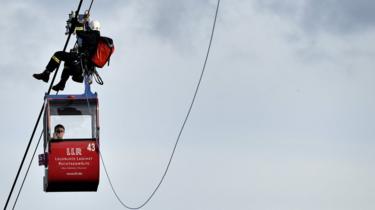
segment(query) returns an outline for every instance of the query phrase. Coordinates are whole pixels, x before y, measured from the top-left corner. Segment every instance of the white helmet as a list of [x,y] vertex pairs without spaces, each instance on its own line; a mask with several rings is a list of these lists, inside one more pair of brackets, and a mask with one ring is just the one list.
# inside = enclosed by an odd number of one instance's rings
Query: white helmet
[[100,31],[100,29],[101,25],[99,21],[95,20],[91,20],[93,21],[90,21],[89,26],[91,30]]

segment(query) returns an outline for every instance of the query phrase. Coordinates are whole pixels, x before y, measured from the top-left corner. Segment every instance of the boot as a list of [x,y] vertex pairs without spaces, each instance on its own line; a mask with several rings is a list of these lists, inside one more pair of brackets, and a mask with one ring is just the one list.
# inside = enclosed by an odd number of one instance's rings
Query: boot
[[33,74],[33,76],[35,79],[42,80],[47,83],[49,79],[50,73],[51,72],[49,72],[45,70],[46,71],[41,72],[43,73],[37,74]]
[[61,81],[59,83],[52,87],[52,89],[56,91],[60,91],[64,90],[65,86],[65,82]]

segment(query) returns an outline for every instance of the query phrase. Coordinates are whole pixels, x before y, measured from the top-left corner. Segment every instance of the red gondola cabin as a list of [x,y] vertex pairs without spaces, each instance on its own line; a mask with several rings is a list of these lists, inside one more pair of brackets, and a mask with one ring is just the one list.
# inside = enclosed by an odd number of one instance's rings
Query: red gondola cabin
[[[39,156],[39,164],[45,166],[44,187],[44,191],[49,192],[72,191],[97,191],[99,180],[99,131],[98,108],[98,99],[96,94],[86,94],[82,95],[45,95],[46,103],[44,115],[44,154]],[[53,137],[54,127],[61,123],[65,128],[65,133],[63,139],[57,139]]]

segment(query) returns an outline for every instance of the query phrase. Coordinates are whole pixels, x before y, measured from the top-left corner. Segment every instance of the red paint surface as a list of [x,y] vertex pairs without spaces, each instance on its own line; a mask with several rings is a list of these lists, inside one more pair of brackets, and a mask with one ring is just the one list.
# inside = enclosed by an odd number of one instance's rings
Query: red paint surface
[[98,149],[97,145],[95,141],[78,140],[76,141],[72,141],[50,142],[50,151],[48,159],[48,182],[64,182],[66,181],[71,182],[99,182],[99,156]]

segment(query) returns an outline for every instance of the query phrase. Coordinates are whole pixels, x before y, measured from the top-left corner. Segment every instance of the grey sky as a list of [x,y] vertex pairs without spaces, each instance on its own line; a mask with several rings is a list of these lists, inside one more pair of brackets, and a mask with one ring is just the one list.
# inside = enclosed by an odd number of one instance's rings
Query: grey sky
[[[293,0],[284,1],[234,0],[222,2],[211,54],[199,95],[166,180],[154,198],[144,209],[179,210],[205,209],[278,210],[371,210],[375,208],[374,155],[375,122],[374,65],[375,46],[373,39],[375,33],[374,14],[375,4],[371,1],[332,1]],[[102,22],[102,34],[113,37],[116,45],[116,51],[111,61],[111,67],[100,70],[105,86],[93,86],[100,96],[101,147],[109,172],[121,198],[130,205],[138,205],[149,195],[161,177],[197,82],[209,40],[216,1],[145,1],[95,1],[92,17]],[[1,181],[0,196],[5,202],[40,108],[47,85],[33,79],[31,74],[42,71],[53,51],[62,49],[65,39],[65,22],[68,12],[76,7],[76,1],[59,1],[51,6],[50,1],[19,1],[1,0],[0,70],[2,74],[0,89],[2,117],[0,121],[2,138],[0,147]],[[42,188],[43,169],[34,162],[16,209],[123,209],[112,194],[103,170],[98,193],[43,193]],[[81,85],[69,81],[65,93],[82,93]]]
[[372,29],[375,18],[373,11],[375,4],[373,1],[365,0],[354,1],[346,0],[341,1],[335,0],[320,1],[308,0],[290,0],[284,1],[268,0],[260,1],[256,0],[256,5],[260,8],[265,9],[274,13],[285,16],[288,16],[292,19],[300,24],[305,30],[309,32],[323,31],[339,33],[351,33],[359,31],[360,32],[366,29]]

